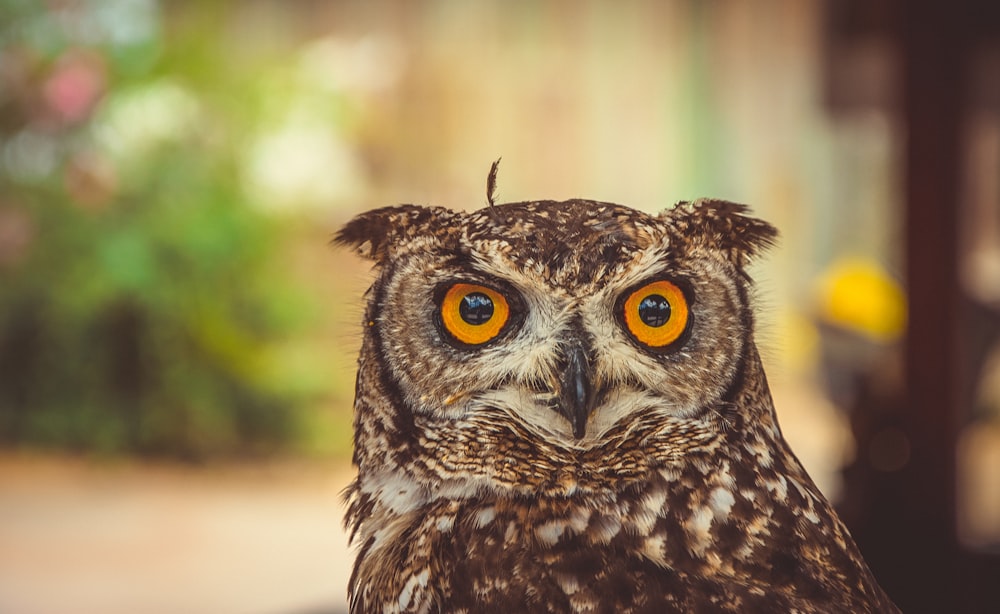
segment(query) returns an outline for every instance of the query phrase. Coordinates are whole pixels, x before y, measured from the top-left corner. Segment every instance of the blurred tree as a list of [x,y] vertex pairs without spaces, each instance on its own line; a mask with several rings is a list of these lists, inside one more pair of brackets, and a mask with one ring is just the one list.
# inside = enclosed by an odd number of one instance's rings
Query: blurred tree
[[0,443],[44,445],[95,451],[145,453],[186,457],[271,451],[296,440],[308,418],[309,397],[322,391],[283,378],[275,347],[300,331],[310,306],[275,258],[290,229],[288,221],[249,205],[241,175],[241,148],[258,99],[252,75],[236,72],[201,39],[163,44],[160,8],[153,0],[37,2],[0,0]]

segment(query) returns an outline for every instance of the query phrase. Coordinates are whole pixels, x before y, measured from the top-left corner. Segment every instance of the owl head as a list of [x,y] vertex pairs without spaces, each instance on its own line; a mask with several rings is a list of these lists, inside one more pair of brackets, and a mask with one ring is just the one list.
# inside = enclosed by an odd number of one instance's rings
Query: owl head
[[656,434],[676,438],[688,432],[688,442],[726,428],[725,412],[744,385],[748,361],[756,361],[747,263],[777,237],[773,226],[746,215],[746,206],[718,200],[684,202],[656,216],[615,204],[583,200],[505,203],[469,213],[434,207],[405,205],[369,211],[350,221],[334,239],[375,262],[376,278],[368,293],[356,404],[356,461],[362,471],[417,465],[438,484],[460,479],[479,488],[535,488],[563,468],[573,468],[575,489],[586,472],[605,469],[633,449],[647,451]]

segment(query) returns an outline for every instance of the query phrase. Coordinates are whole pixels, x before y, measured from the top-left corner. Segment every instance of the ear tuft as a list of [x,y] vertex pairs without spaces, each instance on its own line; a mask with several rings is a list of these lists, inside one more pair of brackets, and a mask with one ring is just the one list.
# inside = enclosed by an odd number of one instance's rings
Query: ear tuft
[[412,237],[431,232],[434,221],[441,219],[443,213],[453,213],[442,208],[411,205],[400,205],[380,208],[360,214],[351,220],[337,232],[332,243],[351,247],[361,256],[382,264],[390,254]]
[[749,206],[728,201],[711,199],[699,199],[693,202],[680,202],[675,208],[661,213],[662,218],[672,221],[675,228],[689,240],[695,241],[700,239],[712,247],[722,250],[733,263],[739,267],[745,266],[751,259],[776,243],[778,232],[776,228],[763,220],[746,215],[749,211]]

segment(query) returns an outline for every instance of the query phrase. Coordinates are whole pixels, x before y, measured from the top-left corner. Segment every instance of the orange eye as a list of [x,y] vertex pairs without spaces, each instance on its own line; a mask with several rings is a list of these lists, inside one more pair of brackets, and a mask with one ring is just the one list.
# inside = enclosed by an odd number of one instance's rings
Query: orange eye
[[623,307],[624,321],[629,331],[639,342],[652,348],[664,348],[677,340],[684,332],[687,326],[689,316],[687,300],[679,287],[668,281],[662,280],[650,283],[639,288],[630,294],[625,301]]
[[503,295],[492,289],[481,285],[465,283],[456,283],[448,289],[442,300],[440,310],[441,321],[446,330],[459,342],[469,345],[478,345],[488,342],[497,336],[509,319],[510,313],[509,305]]

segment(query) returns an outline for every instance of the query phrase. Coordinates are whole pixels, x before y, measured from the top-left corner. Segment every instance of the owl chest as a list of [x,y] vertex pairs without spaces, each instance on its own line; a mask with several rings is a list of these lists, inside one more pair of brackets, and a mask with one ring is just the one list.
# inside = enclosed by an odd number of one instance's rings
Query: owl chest
[[718,559],[690,555],[691,542],[681,526],[647,509],[654,504],[663,512],[662,500],[647,497],[623,503],[610,500],[597,507],[566,500],[510,500],[489,502],[441,503],[414,516],[414,524],[390,544],[369,553],[361,563],[362,575],[370,577],[371,604],[377,611],[479,612],[483,611],[538,612],[596,612],[691,611],[702,606],[719,612],[722,592],[713,577]]
[[442,568],[448,570],[446,609],[478,611],[581,612],[624,612],[648,610],[654,605],[663,606],[669,593],[680,592],[681,586],[671,588],[667,586],[677,576],[641,555],[643,537],[623,535],[620,527],[608,526],[603,529],[603,536],[590,535],[558,520],[536,525],[520,525],[514,520],[501,519],[494,527],[484,527],[475,532],[457,532],[451,540],[441,542]]
[[809,558],[833,563],[829,552],[818,558],[807,553],[792,529],[794,523],[779,510],[770,511],[765,527],[770,536],[763,540],[738,527],[753,526],[754,521],[720,493],[703,501],[692,497],[682,503],[654,486],[629,498],[609,498],[602,501],[536,498],[471,501],[439,501],[410,515],[404,529],[361,553],[355,595],[357,611],[422,612],[624,612],[759,611],[783,610],[820,611],[848,592],[826,580],[822,570],[806,563]]

